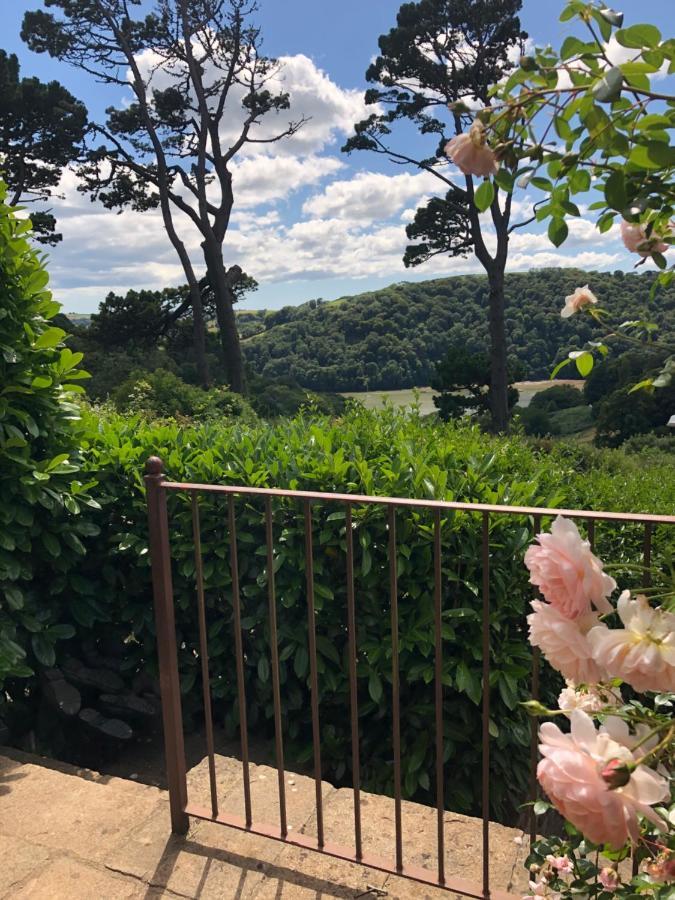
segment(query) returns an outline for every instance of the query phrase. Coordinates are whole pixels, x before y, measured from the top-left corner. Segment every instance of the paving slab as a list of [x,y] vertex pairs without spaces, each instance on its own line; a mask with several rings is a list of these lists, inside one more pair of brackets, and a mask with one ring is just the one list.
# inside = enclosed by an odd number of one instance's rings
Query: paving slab
[[[346,861],[214,823],[193,818],[186,836],[171,835],[167,792],[149,786],[52,763],[11,751],[11,756],[0,756],[0,843],[4,848],[0,873],[0,898],[41,900],[126,900],[177,897],[212,900],[330,900],[334,898],[374,898],[384,889],[388,900],[447,900],[452,894]],[[474,882],[480,879],[481,821],[447,812],[445,816],[446,872]],[[529,842],[519,831],[492,824],[490,861],[493,886],[520,894],[527,883],[522,863]],[[402,812],[405,863],[435,870],[436,812],[431,808],[403,801]],[[395,846],[394,805],[391,798],[361,792],[363,850],[393,861]],[[321,786],[326,840],[350,848],[354,846],[353,792],[323,782]],[[315,781],[307,776],[284,773],[290,834],[316,835]],[[277,770],[272,767],[250,765],[253,822],[275,825],[279,822]],[[219,811],[244,817],[241,762],[228,757],[216,757]],[[190,802],[210,809],[208,766],[206,758],[187,775]]]
[[118,876],[79,860],[67,858],[54,861],[34,877],[28,879],[19,890],[9,895],[14,900],[140,900],[146,896],[146,886],[136,880]]
[[[13,835],[3,835],[0,841],[2,848],[0,867],[0,897],[10,896],[13,890],[32,873],[44,867],[50,858],[50,853],[46,848],[38,847]],[[2,804],[2,796],[0,796],[0,809]]]
[[5,766],[3,773],[20,774],[24,777],[10,783],[12,788],[0,798],[0,834],[22,838],[40,846],[80,856],[89,860],[101,860],[109,853],[110,849],[123,841],[131,829],[148,818],[163,800],[163,792],[156,788],[115,778],[102,782],[83,777],[43,766],[34,763],[22,763],[19,773],[14,766]]

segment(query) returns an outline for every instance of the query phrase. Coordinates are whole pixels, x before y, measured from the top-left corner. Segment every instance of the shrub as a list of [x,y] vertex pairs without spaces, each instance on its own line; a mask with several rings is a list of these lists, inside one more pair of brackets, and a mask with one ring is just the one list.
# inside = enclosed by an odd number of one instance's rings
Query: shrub
[[73,400],[86,373],[77,368],[82,356],[64,346],[64,331],[50,323],[60,308],[47,288],[48,276],[42,260],[30,244],[31,223],[6,204],[6,186],[0,181],[0,381],[3,390],[0,399],[0,637],[0,688],[11,678],[29,678],[39,665],[51,666],[55,659],[55,645],[75,634],[68,610],[74,566],[85,552],[81,538],[98,532],[96,525],[80,515],[83,506],[95,505],[86,492],[93,486],[79,481],[81,428],[78,406]]
[[565,436],[578,433],[592,427],[593,423],[593,419],[591,407],[587,405],[578,405],[573,407],[560,409],[550,413],[550,429],[552,434]]
[[651,394],[644,391],[630,393],[630,388],[624,387],[618,389],[594,405],[594,413],[596,421],[596,444],[602,447],[617,447],[634,435],[660,431],[665,435],[669,418],[675,406],[675,384],[654,390]]
[[675,435],[671,434],[663,435],[659,435],[650,433],[633,436],[623,443],[622,450],[626,453],[632,454],[643,453],[666,454],[675,454]]
[[530,436],[542,437],[552,433],[551,417],[548,411],[540,406],[534,406],[530,405],[522,410],[517,410],[518,419],[521,423],[526,434]]
[[340,394],[317,393],[302,387],[292,380],[286,379],[271,380],[257,376],[250,376],[248,384],[249,391],[248,399],[256,413],[265,418],[275,418],[281,416],[294,416],[304,407],[310,406],[317,412],[329,415],[337,415],[343,412],[346,404],[344,399]]
[[168,418],[179,417],[203,420],[216,419],[245,415],[251,416],[252,412],[245,399],[223,387],[214,387],[207,391],[185,382],[173,372],[161,368],[152,372],[144,371],[135,371],[114,393],[113,398],[117,408],[124,411],[140,413],[148,418]]
[[581,391],[571,385],[559,384],[551,387],[537,393],[532,397],[528,409],[540,409],[551,412],[579,406],[582,401],[583,395]]
[[[81,603],[76,613],[81,633],[125,641],[128,673],[156,668],[145,502],[141,474],[148,455],[159,454],[171,479],[405,496],[442,497],[477,502],[604,507],[605,500],[583,468],[598,465],[599,450],[585,456],[567,447],[539,455],[517,440],[485,437],[476,428],[449,426],[390,409],[374,412],[354,407],[338,422],[309,413],[271,425],[234,423],[181,427],[112,415],[97,422],[87,460],[92,476],[99,479],[98,497],[104,507],[102,535],[91,541],[88,563],[95,575],[95,602],[107,612],[103,623]],[[445,754],[453,766],[445,789],[450,807],[474,813],[480,805],[480,763],[474,750],[480,743],[481,654],[479,520],[467,514],[450,514],[443,520],[443,602],[444,608]],[[492,649],[493,816],[512,820],[526,785],[529,726],[517,703],[527,694],[530,665],[524,630],[529,588],[520,557],[528,540],[527,521],[493,518],[491,529]],[[430,802],[433,792],[433,698],[432,533],[429,515],[402,508],[398,515],[403,779],[405,794]],[[381,509],[354,507],[354,529],[359,660],[358,672],[363,782],[369,789],[392,790],[390,694],[391,669],[386,518]],[[314,505],[315,571],[324,776],[338,783],[349,783],[350,746],[346,644],[345,518],[339,506]],[[304,554],[302,509],[285,500],[274,503],[275,559],[285,743],[289,765],[306,763],[311,757]],[[260,501],[236,501],[249,725],[259,737],[271,733],[272,719],[264,518]],[[236,732],[237,718],[226,502],[211,494],[200,501],[212,688],[227,731]],[[180,668],[186,721],[197,723],[202,712],[190,505],[187,496],[170,496],[172,551]],[[636,505],[655,509],[666,476],[662,473]],[[631,560],[642,545],[631,536],[621,559]],[[609,540],[610,528],[598,529],[598,541]],[[612,485],[608,470],[599,483]]]

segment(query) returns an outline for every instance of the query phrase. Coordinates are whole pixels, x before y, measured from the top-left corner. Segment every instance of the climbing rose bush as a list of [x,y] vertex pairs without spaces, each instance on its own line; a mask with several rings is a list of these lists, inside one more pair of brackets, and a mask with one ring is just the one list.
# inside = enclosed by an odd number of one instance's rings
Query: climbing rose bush
[[[530,641],[567,681],[558,699],[558,709],[548,710],[535,701],[527,705],[534,714],[560,718],[560,724],[548,720],[540,725],[537,779],[549,802],[537,801],[534,813],[543,813],[552,805],[565,820],[565,834],[535,841],[528,858],[531,898],[545,897],[560,900],[571,898],[672,898],[675,879],[675,811],[670,774],[675,756],[675,726],[671,715],[675,687],[675,614],[667,607],[672,598],[661,596],[661,606],[642,593],[633,599],[629,591],[622,591],[615,608],[610,599],[617,586],[573,522],[559,515],[547,533],[538,534],[524,556],[531,583],[539,589],[542,599],[532,600],[532,612],[528,617]],[[630,861],[620,865],[629,855],[638,864],[635,876]]]

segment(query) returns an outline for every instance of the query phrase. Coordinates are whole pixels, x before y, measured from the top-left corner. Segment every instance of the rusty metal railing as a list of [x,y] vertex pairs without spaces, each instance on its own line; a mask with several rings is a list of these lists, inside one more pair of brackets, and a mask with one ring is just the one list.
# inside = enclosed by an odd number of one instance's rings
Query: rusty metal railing
[[[161,459],[151,456],[145,470],[164,735],[172,831],[185,834],[191,816],[328,855],[481,900],[515,900],[513,895],[490,886],[490,539],[491,516],[525,516],[532,520],[534,534],[541,530],[542,518],[561,515],[586,521],[588,539],[594,546],[596,522],[635,523],[643,526],[642,563],[647,585],[652,552],[653,528],[658,525],[675,525],[675,516],[521,507],[207,484],[178,483],[166,480]],[[475,514],[481,521],[482,591],[482,885],[446,873],[445,856],[443,731],[442,636],[442,549],[441,514],[452,510]],[[396,516],[398,508],[416,508],[433,512],[434,699],[437,841],[437,871],[405,864],[402,819],[398,598]],[[364,851],[361,818],[359,733],[358,719],[356,609],[354,569],[353,506],[383,506],[388,513],[389,594],[392,636],[392,699],[395,847],[393,861]],[[312,503],[340,504],[345,510],[345,567],[347,606],[348,671],[354,813],[354,848],[328,842],[324,830],[314,587],[314,555],[312,539]],[[274,563],[274,529],[272,500],[285,497],[301,502],[304,522],[309,658],[317,836],[289,832],[287,821]],[[267,581],[276,764],[278,776],[279,825],[254,821],[251,801],[240,587],[234,497],[260,497],[264,504],[267,562]],[[217,797],[214,742],[198,496],[203,493],[226,497],[230,553],[230,566],[245,817],[220,811]],[[188,798],[172,581],[167,496],[170,492],[184,492],[191,496],[199,639],[211,805],[211,810],[190,803]],[[530,800],[536,799],[537,725],[532,720]],[[533,652],[532,695],[539,697],[539,652]],[[535,820],[530,816],[530,838],[535,839]]]

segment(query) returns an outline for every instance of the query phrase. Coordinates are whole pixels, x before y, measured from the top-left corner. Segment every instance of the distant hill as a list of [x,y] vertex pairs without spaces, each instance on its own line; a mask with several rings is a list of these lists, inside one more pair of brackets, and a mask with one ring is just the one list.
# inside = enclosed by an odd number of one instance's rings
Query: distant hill
[[[435,365],[453,345],[479,351],[488,345],[487,301],[488,287],[485,276],[472,275],[393,285],[383,289],[327,302],[315,301],[275,311],[242,311],[239,320],[246,360],[253,372],[274,379],[290,377],[309,389],[334,391],[389,390],[428,385]],[[588,316],[559,317],[566,296],[587,282],[615,321],[636,317],[647,304],[655,273],[596,273],[562,267],[506,276],[507,322],[510,355],[521,360],[525,379],[547,378],[554,363],[565,356],[567,351],[600,334]],[[675,321],[675,283],[658,293],[648,315],[663,328]]]

